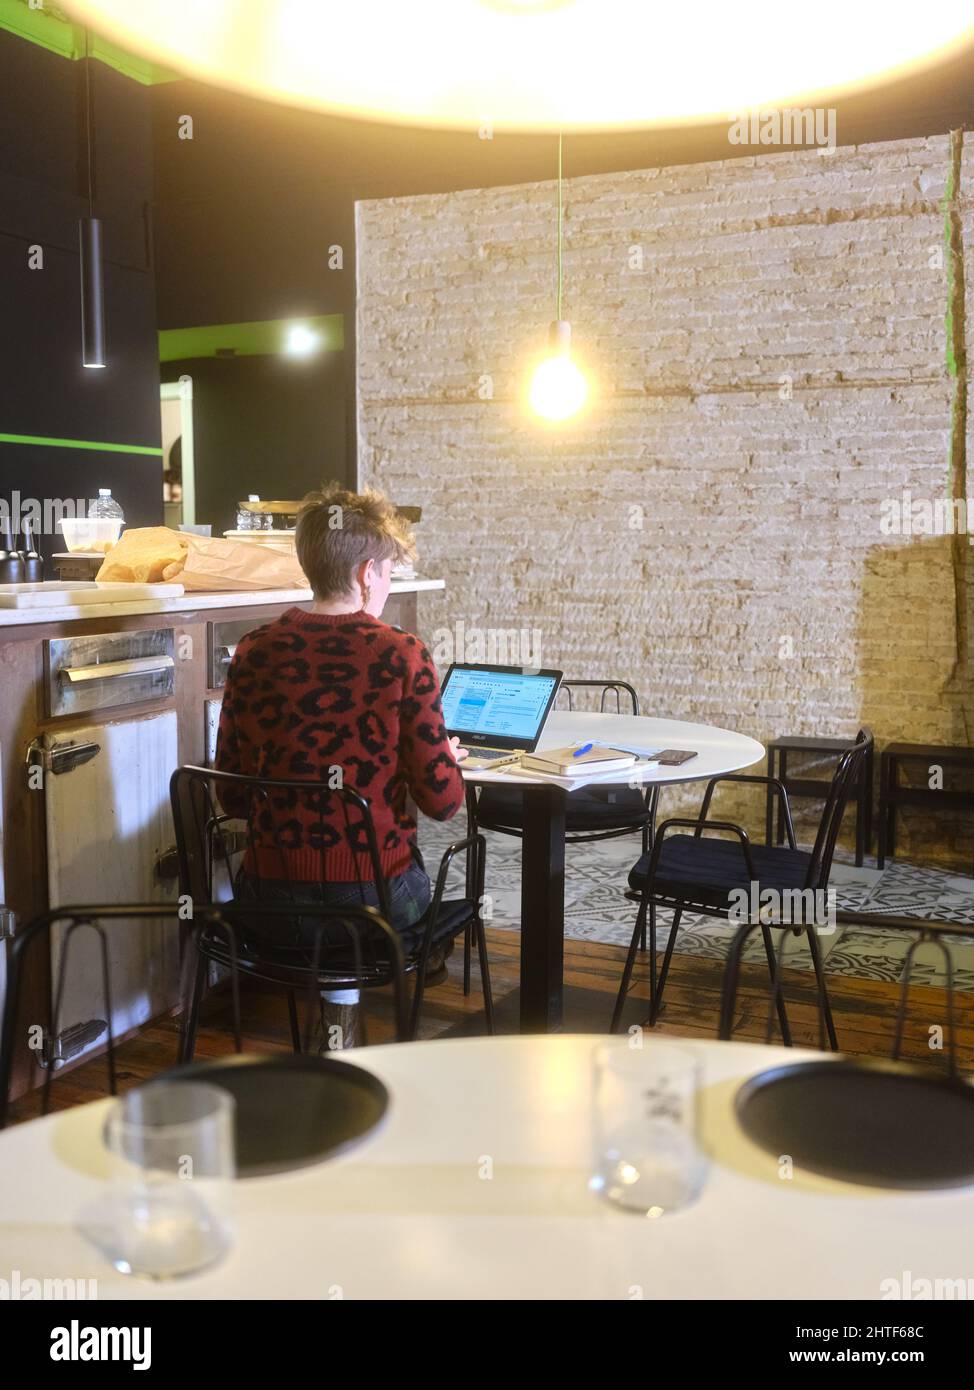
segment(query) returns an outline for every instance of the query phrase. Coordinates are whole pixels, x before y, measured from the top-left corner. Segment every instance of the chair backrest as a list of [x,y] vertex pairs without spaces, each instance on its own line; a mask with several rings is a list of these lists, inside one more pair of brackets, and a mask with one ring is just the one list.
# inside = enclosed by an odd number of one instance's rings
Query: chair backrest
[[629,713],[637,717],[640,711],[637,692],[632,685],[625,681],[614,680],[563,679],[558,691],[559,699],[563,691],[567,697],[568,709],[575,710],[574,692],[583,689],[591,689],[599,692],[599,712],[606,712],[606,700],[614,693],[616,713],[623,713],[621,696],[625,695],[630,706]]
[[56,980],[52,980],[47,1017],[43,1022],[44,1037],[38,1061],[44,1068],[42,1112],[47,1114],[55,1059],[47,1050],[51,1041],[58,1036],[71,944],[76,933],[84,927],[95,932],[99,947],[101,982],[107,1034],[107,1065],[110,1094],[116,1094],[110,960],[106,936],[101,923],[108,920],[131,919],[150,922],[179,917],[180,904],[155,902],[148,904],[69,906],[52,910],[32,920],[16,932],[10,945],[2,1031],[0,1035],[0,1130],[6,1124],[12,1070],[17,1044],[17,1030],[21,1022],[21,991],[26,972],[25,964],[32,945],[56,923],[66,923]]
[[170,788],[182,893],[190,896],[193,902],[211,903],[215,868],[221,865],[233,884],[229,823],[237,819],[246,822],[245,841],[249,848],[256,842],[259,827],[265,838],[269,835],[280,857],[280,880],[291,883],[283,838],[286,820],[299,805],[312,821],[311,843],[317,846],[320,865],[319,882],[326,883],[326,826],[338,818],[346,835],[369,860],[381,915],[388,921],[390,913],[387,882],[381,869],[377,841],[368,801],[350,788],[332,787],[321,781],[270,778],[221,772],[188,764],[173,772]]
[[[954,1004],[954,966],[951,948],[958,938],[963,945],[974,944],[974,927],[919,918],[860,912],[838,909],[835,914],[836,927],[852,926],[869,931],[899,931],[913,938],[905,954],[891,1055],[893,1060],[900,1060],[906,1023],[909,992],[916,953],[923,944],[934,945],[945,963],[945,993],[946,1045],[944,1055],[948,1074],[955,1075],[957,1071],[957,1047]],[[734,935],[725,968],[718,1039],[729,1040],[732,1034],[742,953],[752,934],[762,929],[760,922],[750,922],[742,925]],[[790,927],[771,929],[782,933],[772,980],[765,1041],[771,1041],[773,1008],[781,983],[781,970],[788,965],[786,943],[795,935]],[[823,1047],[825,998],[821,986],[818,991],[819,1021],[819,1046]]]
[[[57,1037],[69,965],[71,941],[77,931],[86,927],[94,931],[99,941],[102,991],[107,1032],[106,1061],[109,1094],[117,1094],[110,955],[102,923],[121,919],[142,922],[186,919],[183,903],[157,903],[72,906],[55,909],[32,920],[16,933],[11,944],[0,1043],[0,1130],[7,1123],[12,1069],[16,1046],[26,959],[34,943],[56,923],[67,923],[56,979],[52,980],[44,1029],[46,1043]],[[314,948],[299,962],[288,965],[281,981],[292,988],[307,986],[309,997],[307,1037],[321,986],[320,973],[327,950],[324,944],[325,927],[339,925],[349,938],[354,968],[351,983],[362,982],[369,962],[374,965],[376,940],[382,940],[387,948],[385,975],[393,983],[397,1041],[409,1039],[403,953],[400,937],[380,914],[367,906],[302,904],[301,915],[320,924]],[[294,916],[290,903],[196,905],[191,925],[197,945],[203,936],[222,939],[227,944],[220,963],[230,969],[236,1049],[241,1050],[239,978],[245,961],[244,933],[255,917],[271,919]],[[49,1112],[54,1057],[41,1055],[44,1072],[42,1114]],[[181,1042],[172,1064],[181,1060]]]
[[805,887],[827,890],[835,847],[848,800],[859,777],[864,774],[864,766],[874,743],[872,731],[864,727],[858,733],[855,740],[840,758],[831,782],[807,870]]

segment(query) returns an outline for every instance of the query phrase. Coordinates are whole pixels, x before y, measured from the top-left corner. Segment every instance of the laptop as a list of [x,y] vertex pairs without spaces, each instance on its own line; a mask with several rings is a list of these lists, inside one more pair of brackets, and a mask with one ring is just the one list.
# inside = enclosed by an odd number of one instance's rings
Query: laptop
[[464,769],[483,770],[518,761],[522,753],[534,751],[557,694],[563,672],[524,667],[455,663],[449,669],[442,687],[443,718],[449,735],[458,737],[462,746],[470,749],[470,755],[461,765]]

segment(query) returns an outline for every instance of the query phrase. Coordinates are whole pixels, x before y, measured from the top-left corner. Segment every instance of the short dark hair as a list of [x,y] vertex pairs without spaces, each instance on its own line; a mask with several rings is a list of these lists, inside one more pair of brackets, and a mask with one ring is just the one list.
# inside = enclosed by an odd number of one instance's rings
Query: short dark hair
[[322,599],[344,596],[350,592],[357,567],[369,559],[379,562],[390,558],[396,563],[415,558],[415,543],[408,523],[382,493],[370,487],[359,493],[346,490],[335,482],[305,496],[298,513],[296,529],[296,548],[299,562],[317,598]]

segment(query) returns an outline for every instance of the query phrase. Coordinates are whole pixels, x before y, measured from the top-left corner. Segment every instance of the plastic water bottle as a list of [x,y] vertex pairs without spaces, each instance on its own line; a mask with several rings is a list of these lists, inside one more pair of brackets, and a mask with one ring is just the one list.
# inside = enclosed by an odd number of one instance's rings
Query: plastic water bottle
[[[238,506],[237,517],[237,530],[242,531],[247,531],[255,529],[255,514],[251,513],[242,503]],[[247,501],[255,501],[255,495],[249,493]]]
[[91,501],[88,512],[89,518],[100,519],[108,519],[124,521],[124,514],[119,504],[114,500],[110,489],[102,488],[98,490],[98,497]]

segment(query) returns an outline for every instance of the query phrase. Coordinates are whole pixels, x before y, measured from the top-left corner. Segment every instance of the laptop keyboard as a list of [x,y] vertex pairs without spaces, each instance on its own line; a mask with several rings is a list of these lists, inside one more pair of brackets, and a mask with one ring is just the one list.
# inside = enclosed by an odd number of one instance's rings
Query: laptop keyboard
[[469,754],[471,758],[489,758],[512,757],[518,756],[520,750],[510,749],[503,749],[477,746],[469,748]]

